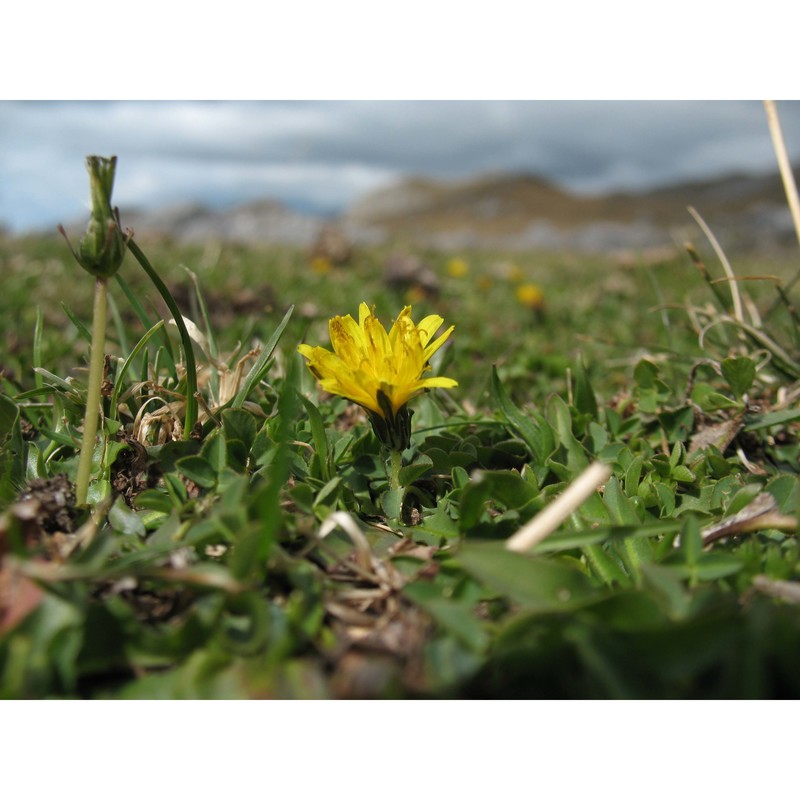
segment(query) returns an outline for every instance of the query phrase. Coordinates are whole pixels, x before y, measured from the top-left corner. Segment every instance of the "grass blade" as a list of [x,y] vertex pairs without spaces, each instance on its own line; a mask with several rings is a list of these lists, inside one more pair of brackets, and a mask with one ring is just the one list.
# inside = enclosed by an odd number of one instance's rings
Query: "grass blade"
[[291,306],[274,332],[264,347],[256,362],[245,377],[242,386],[230,404],[230,408],[240,408],[253,390],[261,381],[268,368],[268,363],[294,310],[294,306]]
[[82,338],[89,344],[91,344],[91,333],[81,320],[62,302],[61,306],[64,311]]
[[124,376],[132,363],[149,341],[152,336],[160,330],[164,324],[164,320],[159,320],[156,324],[151,327],[139,341],[131,352],[118,371],[115,381],[114,389],[111,397],[110,408],[110,417],[116,420],[118,413],[118,405],[119,397]]
[[[117,272],[115,279],[118,285],[125,295],[139,320],[145,329],[148,330],[156,323],[148,314],[125,280]],[[162,329],[159,335],[160,342],[165,349],[169,358],[171,371],[175,375],[174,355],[172,349],[172,344],[165,330]]]
[[43,318],[41,307],[37,305],[36,314],[36,318],[34,332],[34,336],[32,357],[32,361],[34,369],[34,378],[36,387],[41,388],[43,383],[41,375],[35,369],[42,366],[42,359],[41,355]]
[[187,330],[181,313],[171,293],[138,245],[131,239],[128,244],[128,248],[144,270],[163,298],[172,315],[179,332],[184,351],[184,357],[186,361],[186,386],[185,399],[186,405],[183,436],[186,440],[190,437],[198,417],[197,386],[197,371],[192,342]]

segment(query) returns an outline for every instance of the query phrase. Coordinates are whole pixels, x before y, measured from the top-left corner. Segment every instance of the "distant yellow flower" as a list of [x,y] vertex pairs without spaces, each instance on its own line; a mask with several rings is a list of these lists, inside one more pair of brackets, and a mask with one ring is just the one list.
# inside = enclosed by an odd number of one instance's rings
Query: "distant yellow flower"
[[536,284],[530,283],[519,285],[515,292],[517,301],[522,305],[533,310],[537,310],[543,308],[544,296],[541,287]]
[[332,270],[332,265],[330,260],[324,257],[316,256],[311,261],[311,270],[317,274],[323,275],[328,273]]
[[423,302],[426,298],[426,292],[421,286],[413,285],[405,292],[405,299],[409,304],[413,304]]
[[506,276],[509,281],[513,283],[518,283],[524,279],[524,271],[516,264],[512,263],[507,265],[506,270]]
[[465,277],[469,271],[469,267],[466,261],[460,258],[452,258],[447,262],[446,267],[447,272],[451,277],[458,278]]
[[483,292],[486,292],[492,289],[494,282],[491,276],[483,275],[477,278],[476,284],[478,289]]
[[325,391],[348,398],[366,409],[378,437],[391,449],[402,450],[408,446],[410,434],[410,414],[405,405],[414,397],[429,388],[452,388],[458,384],[454,379],[439,376],[423,377],[430,369],[429,360],[453,332],[453,325],[437,338],[433,339],[443,322],[442,316],[428,315],[417,325],[411,320],[411,306],[403,308],[388,333],[367,303],[360,303],[358,323],[350,315],[333,317],[328,324],[333,351],[303,344],[297,348],[307,360],[309,368]]

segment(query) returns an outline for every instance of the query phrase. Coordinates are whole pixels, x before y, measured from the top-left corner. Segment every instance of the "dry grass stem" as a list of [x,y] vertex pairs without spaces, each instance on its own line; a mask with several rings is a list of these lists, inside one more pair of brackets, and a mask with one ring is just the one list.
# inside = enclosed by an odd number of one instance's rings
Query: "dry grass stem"
[[791,165],[783,137],[776,105],[774,101],[765,100],[764,104],[770,131],[779,166],[780,172],[799,243],[800,243],[800,201]]
[[318,537],[322,539],[338,527],[345,531],[351,539],[355,548],[357,564],[366,571],[371,571],[373,559],[370,545],[354,518],[348,513],[341,511],[336,511],[323,522],[319,530]]
[[595,491],[608,480],[612,473],[611,466],[595,461],[577,477],[562,494],[506,541],[506,549],[520,553],[529,550],[542,541],[554,531]]
[[709,227],[694,207],[690,206],[687,209],[704,233],[719,259],[726,274],[730,281],[731,295],[732,299],[734,316],[737,321],[743,322],[743,315],[741,298],[735,276],[728,260],[717,239]]
[[766,492],[762,492],[758,495],[741,511],[733,515],[703,529],[702,536],[703,546],[707,547],[715,541],[725,537],[769,529],[776,529],[788,532],[795,532],[798,524],[797,517],[782,514],[778,511],[777,504],[773,496]]
[[771,580],[765,575],[758,575],[754,577],[752,584],[753,589],[767,595],[784,601],[793,604],[800,604],[800,583],[792,581],[775,580]]

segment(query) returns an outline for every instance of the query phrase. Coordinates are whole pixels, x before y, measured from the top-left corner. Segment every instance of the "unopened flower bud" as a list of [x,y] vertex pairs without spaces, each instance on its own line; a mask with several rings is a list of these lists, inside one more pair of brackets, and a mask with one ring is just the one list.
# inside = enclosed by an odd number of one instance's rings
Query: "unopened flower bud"
[[71,248],[74,256],[81,266],[97,278],[110,278],[117,272],[123,260],[129,235],[122,233],[118,210],[112,207],[111,202],[117,157],[107,158],[90,155],[85,161],[90,178],[91,215],[85,234],[81,237],[77,252]]

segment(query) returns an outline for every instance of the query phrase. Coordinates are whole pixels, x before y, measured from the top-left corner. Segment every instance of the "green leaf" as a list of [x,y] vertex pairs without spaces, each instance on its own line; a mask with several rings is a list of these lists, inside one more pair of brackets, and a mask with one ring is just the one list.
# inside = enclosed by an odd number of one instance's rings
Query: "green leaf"
[[733,555],[729,555],[725,553],[708,553],[703,555],[700,561],[695,568],[695,574],[698,579],[704,581],[714,581],[735,574],[744,568],[744,564],[742,560]]
[[433,460],[426,455],[419,455],[412,463],[402,468],[399,473],[399,479],[402,486],[408,486],[430,470],[433,466]]
[[697,383],[694,387],[691,394],[692,399],[703,411],[708,412],[730,409],[739,408],[740,404],[733,400],[718,392],[709,383]]
[[691,596],[685,589],[678,575],[670,568],[655,564],[641,563],[642,585],[644,589],[649,590],[658,597],[669,616],[675,620],[684,619],[689,613],[691,600]]
[[174,507],[173,502],[167,494],[160,490],[156,489],[147,489],[136,495],[136,507],[162,513],[170,513]]
[[87,494],[87,503],[95,507],[111,495],[111,483],[107,480],[102,480],[98,479],[90,482]]
[[48,477],[43,454],[35,442],[28,442],[27,454],[25,461],[25,480],[29,481],[34,479]]
[[671,475],[677,482],[690,484],[696,481],[696,476],[689,468],[684,465],[678,465],[672,469]]
[[298,393],[298,396],[303,404],[309,417],[313,441],[319,463],[321,473],[320,477],[325,481],[329,481],[333,475],[333,468],[330,455],[328,439],[322,417],[318,409],[309,399]]
[[176,461],[175,465],[179,472],[202,488],[211,489],[217,484],[217,470],[203,456],[186,456]]
[[471,575],[498,594],[509,598],[527,609],[542,611],[569,610],[591,600],[597,593],[584,573],[562,561],[540,557],[530,557],[507,551],[502,543],[468,542],[459,548],[456,558]]
[[580,413],[586,414],[596,421],[598,414],[598,408],[596,398],[582,357],[581,355],[578,359],[574,374],[575,381],[574,386],[574,403],[575,407]]
[[740,399],[750,389],[754,382],[756,375],[756,365],[754,361],[747,357],[736,357],[724,359],[721,363],[721,369],[724,376],[735,395]]
[[668,443],[674,443],[678,441],[684,441],[688,440],[694,425],[694,409],[689,405],[677,409],[661,411],[658,415],[658,421],[666,436]]
[[242,409],[225,409],[221,414],[225,438],[229,440],[241,440],[249,452],[254,442],[257,432],[257,426],[253,414]]
[[738,490],[731,500],[726,510],[728,515],[734,515],[743,509],[762,491],[762,487],[758,484],[753,483],[745,486]]
[[405,490],[401,489],[387,489],[383,494],[381,498],[381,505],[385,514],[389,520],[399,520],[401,515],[403,501]]
[[747,418],[744,431],[754,431],[778,425],[784,425],[790,422],[800,420],[800,408],[789,408],[783,410],[750,417]]
[[118,497],[109,511],[109,522],[114,529],[128,535],[134,535],[143,538],[146,534],[145,525],[139,516],[130,508],[127,505],[121,497]]
[[636,456],[628,467],[625,474],[625,491],[629,494],[633,494],[637,491],[641,477],[644,460],[642,456]]
[[659,481],[655,481],[653,485],[657,494],[659,504],[662,510],[662,516],[666,517],[670,517],[675,510],[676,504],[676,499],[675,494],[669,486]]
[[[225,437],[225,465],[224,469],[242,474],[246,472],[248,461],[248,449],[243,441],[236,439],[229,439]],[[221,469],[219,475],[222,476],[223,472]]]
[[478,652],[484,651],[488,644],[488,636],[483,626],[466,604],[442,597],[437,587],[421,582],[407,584],[403,590],[403,594],[427,611],[442,628],[471,650]]
[[227,464],[227,445],[225,435],[221,430],[217,429],[206,438],[201,449],[200,456],[209,463],[217,476],[223,471]]
[[483,513],[488,500],[493,500],[509,509],[520,509],[536,498],[538,491],[515,471],[476,471],[461,493],[459,526],[462,531],[467,531],[478,523]]
[[429,534],[443,538],[454,538],[458,536],[459,532],[457,524],[448,514],[443,506],[439,505],[433,513],[423,518],[421,523],[417,528],[422,530]]
[[572,414],[568,405],[559,395],[553,395],[548,404],[548,417],[556,431],[558,443],[566,450],[566,465],[572,477],[587,467],[589,462],[585,450],[575,437],[573,433],[573,427]]
[[683,460],[685,453],[683,445],[679,440],[674,445],[670,454],[669,463],[671,468],[673,469]]
[[493,366],[490,386],[492,402],[504,419],[524,441],[528,445],[538,464],[544,464],[549,455],[553,452],[555,445],[552,431],[541,416],[535,421],[517,408],[511,400],[500,380],[495,367]]
[[695,515],[689,514],[685,520],[680,535],[680,550],[686,564],[691,567],[697,564],[702,552],[702,536],[698,519]]
[[633,536],[626,536],[625,538],[614,543],[615,550],[619,555],[627,571],[639,583],[641,576],[641,566],[646,563],[649,563],[652,559],[653,548],[649,540]]
[[251,505],[258,519],[258,524],[248,528],[237,542],[230,563],[231,572],[238,579],[252,578],[264,571],[278,533],[284,523],[284,514],[282,508],[282,494],[288,480],[292,450],[289,444],[293,437],[294,424],[298,414],[297,392],[299,368],[299,357],[287,360],[285,378],[278,399],[273,439],[276,446],[265,455],[274,454],[264,472],[265,481],[251,495]]
[[652,389],[656,387],[659,374],[658,367],[653,363],[645,359],[639,361],[634,369],[634,379],[639,387],[643,389]]
[[8,502],[14,498],[25,479],[26,463],[25,444],[21,434],[19,409],[13,401],[4,395],[0,395],[0,503]]
[[632,502],[622,491],[616,476],[612,476],[606,484],[604,494],[604,503],[609,512],[612,522],[619,525],[639,526],[640,522],[638,515]]
[[661,565],[663,569],[667,569],[677,576],[695,583],[701,581],[714,581],[735,574],[743,569],[745,565],[743,561],[734,555],[723,553],[708,553],[702,555],[699,561],[693,565],[685,564],[665,563]]
[[20,624],[14,631],[8,650],[0,645],[0,652],[4,651],[17,662],[13,670],[5,663],[1,668],[0,697],[21,699],[50,696],[59,689],[69,695],[74,692],[77,679],[76,661],[83,642],[84,622],[81,610],[76,604],[65,599],[53,592],[46,592],[37,606]]
[[591,570],[608,586],[618,585],[622,587],[630,586],[633,582],[617,560],[599,544],[584,546],[583,551]]
[[780,512],[784,514],[796,514],[800,503],[800,479],[791,475],[783,475],[772,480],[765,486],[765,490],[773,495],[778,505]]
[[661,400],[668,396],[670,390],[659,377],[659,367],[647,360],[641,360],[634,369],[634,379],[637,385],[633,391],[640,411],[647,413],[657,413]]
[[342,480],[341,476],[337,476],[326,483],[317,494],[313,502],[313,507],[317,508],[324,505],[330,505],[331,500],[335,504],[339,488],[342,484]]

